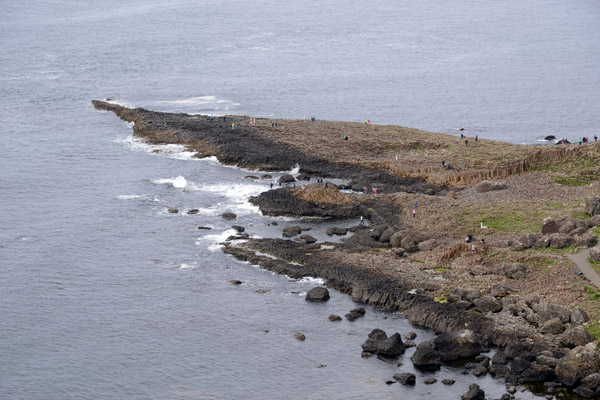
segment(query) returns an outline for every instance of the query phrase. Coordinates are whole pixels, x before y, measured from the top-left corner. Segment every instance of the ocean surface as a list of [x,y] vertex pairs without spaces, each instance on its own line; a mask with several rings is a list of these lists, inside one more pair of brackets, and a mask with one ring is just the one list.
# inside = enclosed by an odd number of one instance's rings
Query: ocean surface
[[[230,225],[242,225],[255,237],[279,237],[284,226],[300,224],[313,227],[311,234],[325,241],[324,229],[333,224],[350,226],[357,221],[307,221],[264,217],[246,199],[267,189],[270,182],[243,178],[261,173],[222,166],[213,159],[199,160],[180,146],[149,146],[133,138],[131,127],[109,113],[94,111],[89,100],[109,97],[122,104],[156,110],[211,114],[242,114],[267,117],[325,119],[393,124],[456,134],[461,127],[469,135],[518,143],[538,143],[546,134],[573,139],[600,131],[600,7],[596,1],[331,1],[106,1],[4,0],[0,9],[0,399],[273,399],[457,398],[475,381],[492,397],[499,397],[505,390],[502,382],[458,374],[458,369],[444,367],[435,377],[457,379],[455,386],[423,385],[426,375],[418,372],[415,388],[384,384],[394,373],[412,371],[411,350],[398,360],[362,359],[360,345],[376,326],[390,333],[416,331],[418,343],[434,334],[411,326],[402,316],[367,306],[367,316],[354,322],[328,322],[328,314],[344,314],[356,306],[347,296],[334,292],[328,304],[308,304],[302,296],[319,282],[311,278],[299,281],[272,274],[220,253],[218,244],[233,233]],[[239,216],[229,223],[219,216],[229,210]],[[294,338],[295,331],[307,335],[303,343]],[[227,282],[233,278],[243,282],[239,287]],[[198,215],[186,215],[189,209],[199,209]],[[183,211],[170,215],[169,207]],[[527,391],[518,397],[533,398]]]

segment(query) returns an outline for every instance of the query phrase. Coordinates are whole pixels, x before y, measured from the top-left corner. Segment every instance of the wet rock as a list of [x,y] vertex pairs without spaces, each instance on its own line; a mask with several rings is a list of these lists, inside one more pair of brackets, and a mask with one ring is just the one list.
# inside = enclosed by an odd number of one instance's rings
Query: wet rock
[[298,237],[307,244],[311,244],[317,242],[317,239],[309,235],[305,234],[302,235]]
[[496,264],[493,268],[493,274],[504,276],[513,279],[521,279],[525,277],[526,270],[526,266],[522,264],[518,263],[510,263],[503,262]]
[[242,284],[242,281],[236,280],[229,280],[228,282],[234,285],[238,285]]
[[244,176],[244,179],[258,180],[259,178],[258,176],[250,175],[246,175],[248,176]]
[[343,319],[339,316],[334,314],[330,314],[328,318],[329,321],[334,322],[340,321]]
[[439,351],[435,347],[431,346],[423,346],[419,345],[414,353],[410,358],[416,368],[439,368],[441,364],[441,357]]
[[295,332],[297,333],[294,333],[294,337],[298,340],[300,341],[304,341],[306,339],[305,335],[299,332]]
[[555,377],[554,369],[549,367],[545,365],[540,365],[533,362],[530,367],[522,372],[520,376],[520,382],[525,383],[536,383],[550,381],[554,379]]
[[403,342],[399,333],[396,333],[388,338],[379,342],[377,348],[377,352],[379,355],[390,356],[397,356],[404,353],[406,348]]
[[434,340],[435,347],[436,347],[440,354],[442,361],[446,362],[466,358],[475,357],[481,352],[481,346],[476,341],[472,332],[470,331],[460,331],[462,332],[445,333],[438,335]]
[[423,381],[423,383],[427,385],[435,384],[437,381],[437,379],[435,378],[429,378]]
[[571,313],[570,319],[573,324],[581,325],[582,324],[589,322],[589,317],[586,312],[582,309],[580,308],[575,308]]
[[479,364],[473,371],[472,373],[473,375],[478,377],[486,375],[488,371],[488,368],[485,366],[481,364]]
[[517,390],[514,386],[512,386],[507,388],[507,392],[511,394],[515,394]]
[[545,217],[542,222],[541,233],[544,235],[550,234],[557,233],[559,232],[558,225],[554,219],[550,217]]
[[383,330],[375,328],[377,329],[372,330],[367,339],[361,346],[364,352],[372,353],[376,353],[378,347],[381,342],[387,339],[387,334]]
[[511,396],[509,394],[505,393],[500,397],[500,400],[511,400]]
[[333,227],[329,227],[326,231],[326,234],[330,236],[335,235],[346,235],[348,228]]
[[222,218],[227,220],[231,220],[236,218],[238,216],[234,213],[228,212],[222,214]]
[[489,368],[489,373],[493,376],[491,377],[499,378],[501,377],[506,379],[506,378],[510,377],[511,373],[509,366],[497,364],[492,364]]
[[503,307],[501,302],[496,299],[492,296],[485,296],[475,300],[474,303],[477,310],[483,313],[490,312],[497,312],[501,311]]
[[399,373],[394,375],[393,374],[393,379],[404,385],[414,385],[416,382],[416,378],[415,374],[411,373]]
[[573,391],[580,396],[586,398],[600,398],[600,373],[594,373],[585,377],[581,382],[580,386]]
[[260,178],[263,180],[271,179],[273,178],[272,175],[268,174],[262,174]]
[[276,226],[279,224],[275,221],[274,220],[271,224],[271,225]]
[[204,226],[200,226],[196,229],[203,230],[210,230],[213,228]]
[[187,214],[190,215],[195,215],[199,213],[199,210],[197,209],[191,209],[187,211]]
[[583,346],[593,341],[592,337],[585,327],[580,325],[575,327],[574,327],[567,330],[560,336],[559,341],[561,345],[566,347],[573,348],[577,346]]
[[292,237],[301,234],[302,230],[301,231],[301,227],[297,226],[290,226],[292,227],[287,227],[283,229],[283,236],[286,237]]
[[407,348],[414,347],[416,346],[416,343],[414,341],[410,340],[406,340],[404,343]]
[[299,181],[310,181],[310,175],[302,173],[298,175],[297,175],[296,179]]
[[558,359],[550,356],[544,355],[538,355],[540,356],[536,357],[536,361],[538,364],[547,366],[551,368],[555,368],[558,362]]
[[346,319],[350,320],[348,321],[353,321],[365,315],[366,311],[363,307],[352,309],[349,313],[345,314]]
[[595,343],[590,343],[584,346],[578,346],[567,353],[564,357],[560,359],[555,370],[558,381],[568,386],[575,386],[584,378],[599,371],[600,369],[600,354],[596,348]]
[[392,380],[384,382],[388,385],[390,385],[396,383],[395,381],[390,381]]
[[245,228],[241,226],[234,225],[234,226],[230,227],[235,230],[239,233],[241,233],[245,231]]
[[296,182],[296,180],[293,176],[289,174],[285,174],[280,177],[278,181],[279,184],[284,184]]
[[554,335],[562,333],[565,329],[564,325],[561,320],[560,318],[554,318],[545,322],[540,325],[539,330],[541,333],[548,334],[552,334]]
[[600,197],[588,197],[586,200],[585,207],[584,209],[586,213],[592,216],[594,216],[600,214]]
[[455,380],[449,379],[445,378],[447,379],[443,379],[442,382],[445,385],[453,385],[455,382]]
[[412,332],[409,332],[404,335],[405,339],[412,340],[414,340],[417,336],[417,334],[416,333],[411,331]]
[[485,400],[485,392],[482,390],[480,388],[477,384],[471,384],[467,393],[466,393],[461,396],[461,400]]
[[169,208],[168,211],[169,213],[174,214],[178,213],[179,211],[178,209],[174,208]]
[[330,297],[329,293],[327,289],[323,287],[315,287],[308,292],[305,298],[306,301],[311,302],[324,302],[328,301]]

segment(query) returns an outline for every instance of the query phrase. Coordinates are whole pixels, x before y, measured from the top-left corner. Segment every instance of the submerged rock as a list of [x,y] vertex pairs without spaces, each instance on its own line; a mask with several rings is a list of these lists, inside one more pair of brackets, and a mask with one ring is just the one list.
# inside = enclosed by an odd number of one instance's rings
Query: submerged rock
[[285,237],[292,237],[301,234],[302,230],[301,227],[297,226],[290,226],[292,227],[287,227],[283,229],[283,234],[281,234]]
[[359,307],[352,310],[344,316],[350,321],[353,321],[365,315],[366,311],[363,307]]
[[328,301],[330,297],[329,293],[327,289],[323,287],[315,287],[308,292],[305,298],[306,301],[311,302],[324,302]]
[[377,346],[377,354],[388,356],[397,356],[404,353],[406,348],[403,342],[399,333],[396,333],[390,337],[379,342]]
[[343,319],[339,316],[334,314],[330,314],[328,318],[329,321],[334,322],[340,321]]
[[306,339],[305,335],[299,332],[295,332],[297,333],[294,333],[294,337],[298,340],[300,341],[304,341]]
[[234,219],[238,216],[234,213],[228,212],[222,214],[222,218],[228,220]]
[[485,393],[484,391],[480,389],[479,385],[475,384],[471,384],[469,387],[469,391],[461,396],[461,400],[485,400]]
[[399,373],[394,375],[393,374],[393,379],[404,385],[414,385],[416,382],[416,378],[415,374],[411,373]]

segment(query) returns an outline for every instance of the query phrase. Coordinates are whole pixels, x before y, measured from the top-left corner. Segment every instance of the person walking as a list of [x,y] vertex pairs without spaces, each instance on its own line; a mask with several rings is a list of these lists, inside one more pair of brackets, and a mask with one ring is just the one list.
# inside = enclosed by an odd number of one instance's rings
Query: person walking
[[468,139],[465,139],[465,146],[468,147]]
[[598,141],[597,140],[598,137],[596,133],[594,136],[594,141]]
[[412,214],[413,214],[413,218],[417,217],[416,216],[416,209],[413,209]]

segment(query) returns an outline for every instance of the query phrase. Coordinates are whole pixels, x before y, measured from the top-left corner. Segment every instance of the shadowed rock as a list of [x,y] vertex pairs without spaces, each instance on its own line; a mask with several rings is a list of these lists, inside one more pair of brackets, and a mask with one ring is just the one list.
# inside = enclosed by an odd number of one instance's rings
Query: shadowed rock
[[305,298],[306,301],[311,302],[324,302],[328,301],[330,297],[329,293],[327,289],[323,287],[315,287],[308,292]]

